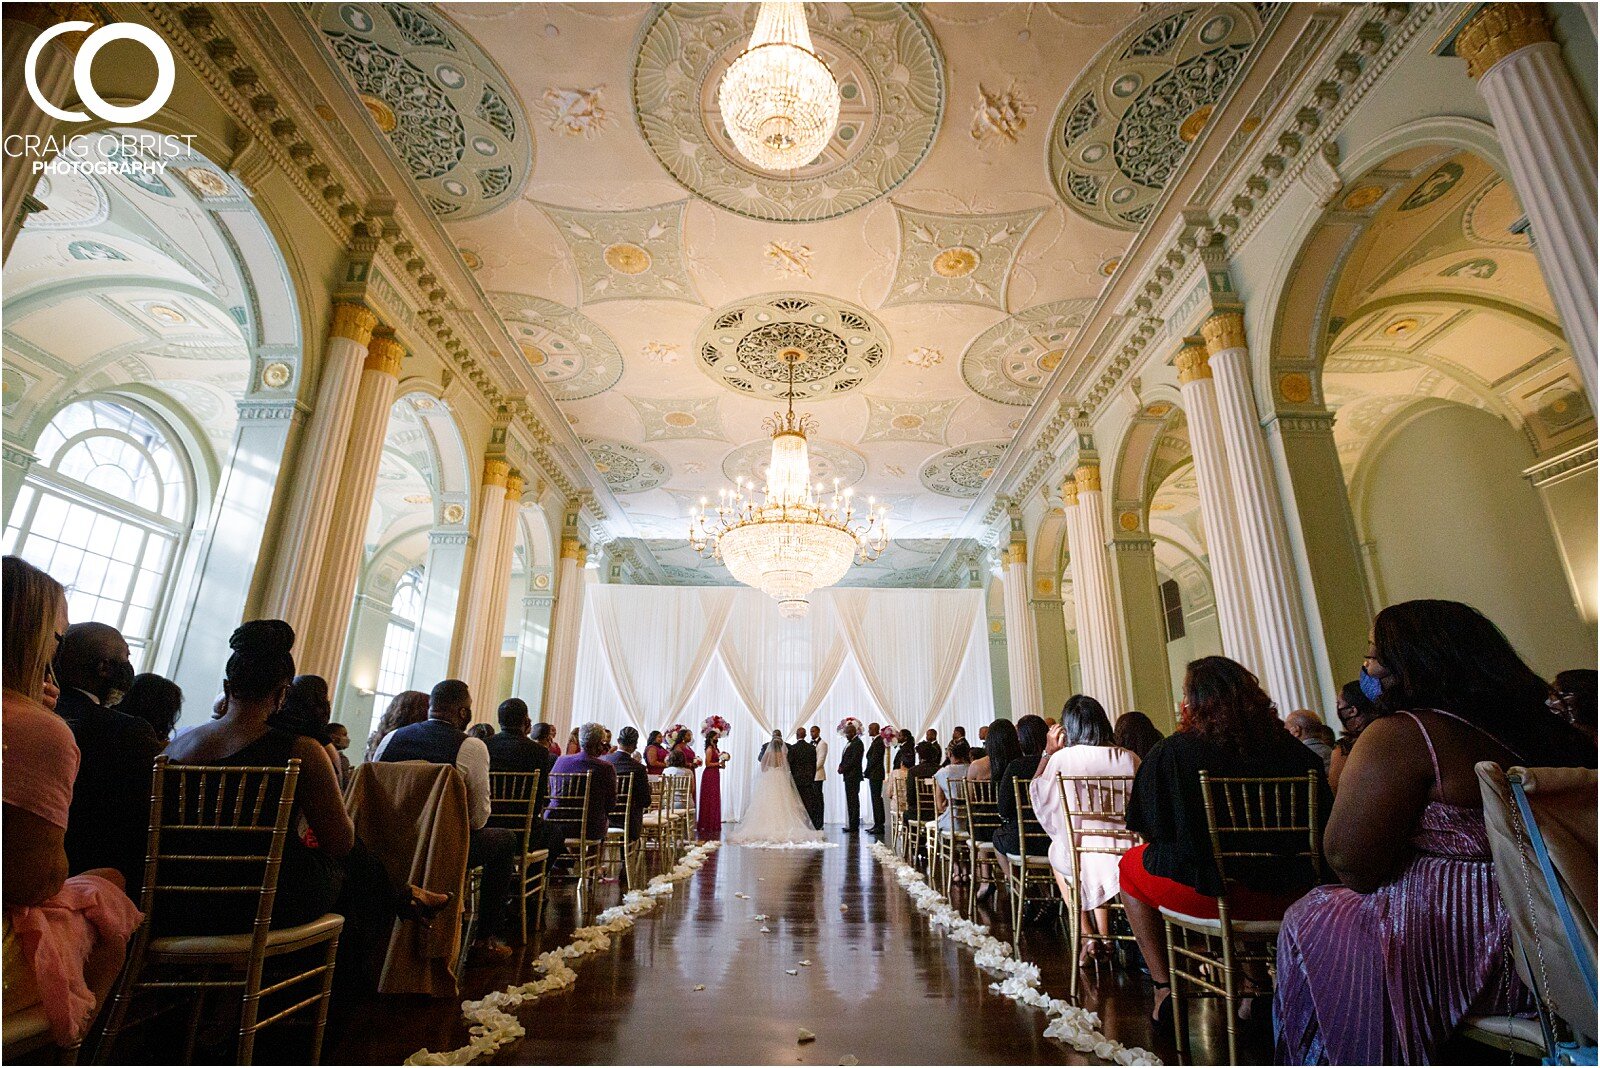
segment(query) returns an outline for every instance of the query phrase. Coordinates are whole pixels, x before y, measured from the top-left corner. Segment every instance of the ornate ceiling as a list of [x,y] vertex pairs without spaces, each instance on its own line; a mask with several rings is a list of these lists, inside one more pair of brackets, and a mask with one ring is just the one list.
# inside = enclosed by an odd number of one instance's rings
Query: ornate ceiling
[[756,475],[766,452],[761,421],[788,398],[780,349],[801,349],[794,400],[819,423],[812,450],[818,475],[890,504],[897,547],[856,580],[893,585],[956,580],[946,543],[994,470],[1109,276],[1261,32],[1264,5],[808,4],[815,44],[840,81],[843,104],[836,136],[815,163],[790,176],[756,172],[734,152],[715,111],[716,82],[751,32],[754,4],[329,4],[311,9],[330,58],[439,215],[520,350],[583,442],[600,478],[621,503],[642,544],[675,582],[722,581],[683,543],[688,509],[736,477]]

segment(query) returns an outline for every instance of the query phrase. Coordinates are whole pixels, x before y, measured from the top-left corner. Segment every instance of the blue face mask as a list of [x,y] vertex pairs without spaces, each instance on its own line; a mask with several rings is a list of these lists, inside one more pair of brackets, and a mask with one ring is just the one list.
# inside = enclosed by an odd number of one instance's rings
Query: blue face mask
[[1382,694],[1382,682],[1368,673],[1364,667],[1360,670],[1359,687],[1369,701],[1376,702]]

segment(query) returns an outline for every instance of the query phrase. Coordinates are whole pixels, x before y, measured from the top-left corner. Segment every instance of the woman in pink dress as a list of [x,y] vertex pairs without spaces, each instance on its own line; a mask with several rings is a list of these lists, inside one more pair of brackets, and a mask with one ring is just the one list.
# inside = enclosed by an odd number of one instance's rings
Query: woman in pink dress
[[720,772],[726,765],[726,756],[721,753],[718,747],[720,735],[716,728],[705,732],[705,768],[701,777],[698,810],[697,833],[700,840],[718,840],[721,836]]

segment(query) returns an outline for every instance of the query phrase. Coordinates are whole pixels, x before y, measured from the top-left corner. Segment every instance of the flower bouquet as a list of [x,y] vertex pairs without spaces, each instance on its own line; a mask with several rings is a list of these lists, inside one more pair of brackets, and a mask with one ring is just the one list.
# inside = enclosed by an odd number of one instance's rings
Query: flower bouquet
[[681,723],[674,723],[663,730],[664,743],[670,745],[674,744],[680,733],[688,732],[689,728],[685,725]]
[[863,733],[863,726],[860,720],[852,716],[853,717],[846,717],[837,724],[836,731],[841,735],[846,734],[846,725],[853,725],[855,734],[859,736]]
[[717,731],[720,737],[725,737],[729,734],[731,727],[730,723],[722,716],[713,714],[705,719],[700,727],[702,736],[713,730]]
[[880,732],[880,738],[888,745],[894,745],[898,736],[898,730],[891,725],[884,725]]

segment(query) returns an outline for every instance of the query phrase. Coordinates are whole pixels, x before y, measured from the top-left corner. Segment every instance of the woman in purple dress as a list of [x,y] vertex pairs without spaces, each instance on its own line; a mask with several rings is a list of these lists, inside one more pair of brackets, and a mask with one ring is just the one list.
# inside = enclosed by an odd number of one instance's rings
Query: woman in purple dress
[[720,840],[722,824],[720,798],[720,772],[727,761],[719,749],[720,734],[715,728],[705,732],[704,768],[699,788],[697,830],[698,838],[703,841]]
[[1328,863],[1344,885],[1317,887],[1289,909],[1281,926],[1274,1020],[1279,1064],[1429,1064],[1466,1015],[1527,1010],[1531,1000],[1509,964],[1509,920],[1496,886],[1474,765],[1480,761],[1537,766],[1595,766],[1595,744],[1545,708],[1546,684],[1527,667],[1495,625],[1464,603],[1431,600],[1406,602],[1383,610],[1375,622],[1360,682],[1379,713],[1357,740],[1344,770],[1324,838]]

